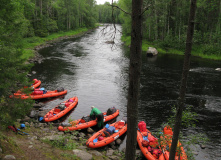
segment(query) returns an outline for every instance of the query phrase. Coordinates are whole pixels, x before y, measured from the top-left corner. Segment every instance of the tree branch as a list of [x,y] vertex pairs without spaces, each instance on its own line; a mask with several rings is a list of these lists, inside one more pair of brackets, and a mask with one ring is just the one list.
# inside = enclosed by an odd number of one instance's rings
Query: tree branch
[[129,13],[124,10],[118,6],[114,5],[107,5],[118,9],[119,9],[125,13],[129,15],[131,15],[131,13]]
[[151,5],[149,4],[143,11],[141,14],[141,16],[148,10]]

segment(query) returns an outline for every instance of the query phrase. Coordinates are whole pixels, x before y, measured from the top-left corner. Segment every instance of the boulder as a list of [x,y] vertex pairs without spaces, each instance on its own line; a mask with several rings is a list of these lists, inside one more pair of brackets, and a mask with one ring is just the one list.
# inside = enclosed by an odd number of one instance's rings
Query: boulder
[[112,156],[114,155],[107,157],[112,160],[119,160],[119,157],[117,156]]
[[148,49],[146,53],[148,57],[149,56],[152,57],[152,56],[156,56],[158,53],[157,49],[152,47],[148,47]]
[[2,159],[5,160],[12,160],[16,159],[15,156],[11,155],[7,155]]
[[95,150],[91,150],[90,153],[96,156],[102,156],[102,153],[99,152]]
[[33,109],[30,113],[29,117],[32,118],[37,118],[38,116],[38,111],[34,110]]
[[75,155],[81,159],[82,160],[91,160],[93,158],[92,154],[88,153],[88,152],[76,149],[74,150],[73,151],[74,155]]
[[49,109],[45,109],[47,110],[39,111],[38,113],[38,117],[43,117],[51,110]]
[[78,149],[83,150],[87,151],[85,150],[87,150],[87,146],[79,146]]
[[113,155],[114,151],[113,149],[109,148],[106,153],[106,156],[110,156]]
[[93,129],[89,127],[87,130],[88,133],[94,133],[94,130]]
[[45,105],[42,103],[37,103],[36,105],[36,103],[32,106],[35,108],[41,108]]
[[122,140],[121,139],[117,139],[116,142],[116,144],[120,145],[122,142]]

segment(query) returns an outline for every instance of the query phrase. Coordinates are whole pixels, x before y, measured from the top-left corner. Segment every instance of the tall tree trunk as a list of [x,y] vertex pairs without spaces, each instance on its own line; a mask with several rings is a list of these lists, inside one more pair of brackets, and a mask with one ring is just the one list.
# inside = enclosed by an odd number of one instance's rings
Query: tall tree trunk
[[67,32],[68,30],[68,11],[66,14],[66,22]]
[[126,151],[126,159],[129,160],[134,160],[135,158],[136,144],[137,131],[138,109],[138,102],[140,83],[141,62],[141,58],[142,36],[142,14],[141,16],[143,0],[132,0],[132,21],[131,42],[130,56],[129,77],[129,89],[128,93],[127,110],[127,116],[128,128],[127,132]]
[[[219,8],[219,12],[218,21],[216,27],[216,34],[220,34],[219,33],[221,29],[221,2],[220,0]],[[218,39],[218,44],[220,44],[220,39]]]
[[40,11],[40,16],[42,16],[42,0],[39,1]]
[[158,22],[157,9],[157,5],[156,7],[157,3],[156,5],[156,0],[154,1],[155,7],[154,11],[155,25],[156,25],[155,30],[155,40],[158,40]]
[[174,128],[174,132],[172,140],[172,145],[171,147],[169,160],[174,160],[177,146],[180,129],[182,118],[182,113],[185,103],[184,103],[186,91],[187,82],[190,64],[190,60],[192,45],[192,41],[194,30],[194,23],[196,7],[196,0],[191,0],[191,4],[190,8],[189,19],[187,35],[186,43],[185,56],[183,67],[183,70],[181,84],[179,96],[178,104],[177,108],[175,124]]
[[175,36],[175,29],[176,23],[175,25],[176,21],[175,19],[176,15],[176,0],[171,0],[169,8],[169,14],[170,12],[169,17],[169,28],[170,26],[169,30],[170,29],[172,33],[171,32],[172,36]]
[[151,38],[151,26],[149,22],[149,41]]
[[170,13],[169,9],[168,11],[167,24],[167,36],[169,36],[170,32],[170,25],[169,21],[170,17],[169,19]]
[[38,5],[36,0],[35,3],[35,9],[34,22],[34,27],[35,29],[38,23],[37,20],[38,22],[38,14],[37,9]]

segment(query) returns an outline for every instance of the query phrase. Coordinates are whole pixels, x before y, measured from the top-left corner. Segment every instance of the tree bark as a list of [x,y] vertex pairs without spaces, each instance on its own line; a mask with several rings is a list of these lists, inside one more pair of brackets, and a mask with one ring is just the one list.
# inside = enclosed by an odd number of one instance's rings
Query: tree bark
[[42,0],[39,1],[40,11],[40,16],[42,16]]
[[169,27],[171,28],[169,28],[171,31],[172,36],[175,36],[175,24],[176,26],[175,22],[176,23],[175,19],[176,15],[176,2],[177,4],[176,0],[171,0],[169,8],[169,14],[170,12],[169,17]]
[[194,30],[194,23],[196,7],[196,0],[191,0],[191,4],[190,8],[189,19],[187,35],[186,43],[185,56],[183,67],[182,77],[181,81],[181,85],[179,94],[178,105],[176,115],[174,130],[173,138],[172,139],[172,143],[171,147],[169,160],[174,160],[175,158],[176,151],[178,140],[180,129],[182,118],[182,113],[185,103],[185,98],[187,82],[190,65],[190,59],[192,46],[192,42]]
[[130,56],[129,77],[129,88],[128,92],[127,111],[127,116],[128,128],[127,132],[126,151],[126,159],[129,160],[135,160],[136,143],[137,132],[138,110],[138,102],[140,83],[141,61],[142,36],[142,17],[141,12],[142,14],[142,8],[143,0],[132,0],[132,21],[131,42]]

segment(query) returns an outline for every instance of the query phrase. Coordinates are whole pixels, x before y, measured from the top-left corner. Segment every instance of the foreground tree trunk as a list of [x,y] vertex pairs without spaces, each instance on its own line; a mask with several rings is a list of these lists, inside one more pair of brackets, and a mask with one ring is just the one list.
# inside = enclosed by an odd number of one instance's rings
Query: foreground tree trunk
[[179,96],[175,122],[173,138],[172,139],[172,145],[171,147],[169,160],[174,160],[177,146],[180,129],[182,118],[182,113],[185,103],[184,103],[186,91],[187,81],[187,79],[189,71],[190,64],[190,60],[192,45],[192,41],[194,30],[194,23],[196,7],[196,0],[191,0],[190,12],[189,17],[189,21],[187,35],[186,44],[185,57],[183,66],[183,70],[181,84]]
[[132,0],[132,21],[131,42],[130,56],[129,77],[129,89],[128,93],[127,110],[127,118],[128,128],[127,132],[126,151],[126,159],[129,160],[134,160],[137,141],[136,143],[137,131],[138,109],[138,101],[140,81],[141,63],[141,59],[142,37],[142,16],[141,11],[142,13],[142,8],[143,0]]

